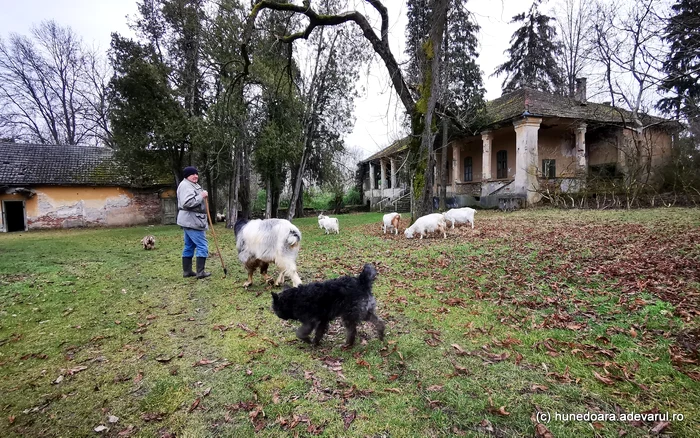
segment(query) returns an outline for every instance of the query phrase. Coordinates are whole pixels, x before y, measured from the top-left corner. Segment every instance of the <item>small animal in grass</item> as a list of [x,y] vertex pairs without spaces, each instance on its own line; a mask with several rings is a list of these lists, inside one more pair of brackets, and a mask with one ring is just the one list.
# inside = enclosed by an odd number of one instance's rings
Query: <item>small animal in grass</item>
[[330,218],[322,213],[320,215],[319,213],[318,220],[319,228],[322,229],[324,228],[322,224],[322,221],[326,219],[328,219]]
[[345,348],[354,345],[357,331],[357,325],[363,321],[368,321],[373,324],[377,332],[379,339],[384,340],[385,323],[376,315],[376,301],[372,293],[372,285],[377,275],[376,269],[370,264],[366,264],[361,272],[357,277],[345,276],[321,282],[315,282],[286,289],[279,294],[272,292],[272,310],[280,318],[286,320],[297,320],[303,324],[296,330],[296,336],[301,340],[307,343],[311,342],[310,333],[315,330],[313,345],[317,346],[326,332],[331,321],[338,317],[342,319],[345,328],[346,336]]
[[319,224],[324,231],[325,234],[329,234],[333,232],[336,234],[339,234],[339,222],[337,218],[326,217],[325,219],[320,219]]
[[156,240],[154,236],[150,235],[144,237],[141,241],[144,250],[151,250],[155,248]]
[[392,213],[388,213],[383,216],[383,221],[382,228],[385,235],[388,230],[391,233],[393,230],[396,235],[398,235],[401,216],[398,212],[394,212]]

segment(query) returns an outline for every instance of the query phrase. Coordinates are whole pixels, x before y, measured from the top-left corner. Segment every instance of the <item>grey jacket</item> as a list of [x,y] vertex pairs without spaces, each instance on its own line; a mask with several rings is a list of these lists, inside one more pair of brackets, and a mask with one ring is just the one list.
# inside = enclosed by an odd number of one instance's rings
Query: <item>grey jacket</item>
[[204,230],[208,229],[206,209],[204,203],[204,199],[201,195],[202,187],[198,184],[193,183],[184,178],[179,185],[177,191],[178,207],[177,224],[185,228],[189,228],[199,230]]

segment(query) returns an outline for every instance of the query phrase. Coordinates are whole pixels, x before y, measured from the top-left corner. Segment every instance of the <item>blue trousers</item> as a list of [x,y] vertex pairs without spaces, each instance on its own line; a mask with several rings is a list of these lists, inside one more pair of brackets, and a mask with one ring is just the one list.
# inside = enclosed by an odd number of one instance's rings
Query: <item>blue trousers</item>
[[197,257],[208,257],[208,243],[205,230],[197,230],[189,228],[183,228],[184,234],[184,247],[182,257],[191,258],[193,257],[196,249]]

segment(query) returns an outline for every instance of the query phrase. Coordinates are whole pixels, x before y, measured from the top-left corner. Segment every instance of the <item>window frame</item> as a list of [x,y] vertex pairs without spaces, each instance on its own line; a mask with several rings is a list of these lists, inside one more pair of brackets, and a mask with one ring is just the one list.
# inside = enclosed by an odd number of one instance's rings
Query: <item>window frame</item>
[[542,177],[546,179],[556,179],[556,159],[542,159]]
[[473,180],[473,158],[470,156],[466,157],[465,156],[463,163],[464,167],[463,174],[464,182],[472,182]]
[[506,150],[499,150],[496,155],[496,173],[497,179],[504,179],[508,178],[508,172],[507,159],[508,159]]

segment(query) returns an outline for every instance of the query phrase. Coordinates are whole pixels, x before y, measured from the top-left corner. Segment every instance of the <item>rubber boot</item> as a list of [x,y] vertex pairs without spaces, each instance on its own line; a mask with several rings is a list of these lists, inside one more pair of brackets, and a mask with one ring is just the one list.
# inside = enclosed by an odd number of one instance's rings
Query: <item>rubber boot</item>
[[196,260],[196,266],[197,270],[196,277],[199,279],[205,278],[210,276],[212,274],[204,271],[207,258],[205,257],[197,257]]
[[182,257],[183,275],[183,277],[187,278],[188,277],[192,277],[196,276],[195,272],[192,271],[192,258],[190,257]]

